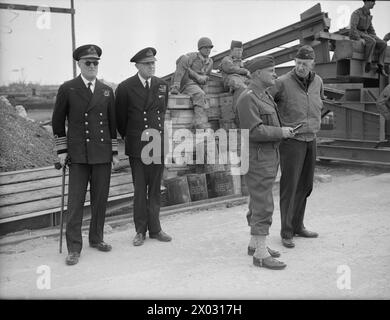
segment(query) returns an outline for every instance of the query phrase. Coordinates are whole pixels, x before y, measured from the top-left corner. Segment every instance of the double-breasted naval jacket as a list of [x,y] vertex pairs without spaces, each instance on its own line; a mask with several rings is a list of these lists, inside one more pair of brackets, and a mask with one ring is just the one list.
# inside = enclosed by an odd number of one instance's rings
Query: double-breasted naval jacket
[[131,157],[140,158],[143,147],[150,142],[141,140],[142,132],[147,136],[152,133],[149,129],[156,129],[152,131],[159,134],[161,139],[160,150],[154,150],[154,152],[160,151],[159,154],[154,153],[153,157],[163,158],[164,152],[164,121],[168,98],[168,84],[163,80],[157,77],[152,76],[150,88],[146,89],[137,74],[121,82],[117,87],[115,96],[115,102],[117,125],[118,131],[121,136],[125,138],[125,154]]
[[[95,87],[92,97],[80,76],[76,78],[66,82],[59,88],[52,117],[52,125],[56,148],[58,154],[67,152],[72,163],[89,164],[98,164],[111,162],[113,154],[117,154],[118,150],[115,115],[115,111],[113,90],[108,86],[96,79]],[[68,129],[66,132],[66,121],[67,120]]]

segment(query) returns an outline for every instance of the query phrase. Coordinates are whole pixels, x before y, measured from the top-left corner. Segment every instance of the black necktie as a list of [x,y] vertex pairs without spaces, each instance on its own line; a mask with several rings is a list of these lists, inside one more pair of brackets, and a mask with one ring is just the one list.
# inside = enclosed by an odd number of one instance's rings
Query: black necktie
[[90,82],[88,82],[88,89],[90,97],[94,96],[93,95],[92,88],[91,89],[92,83]]
[[148,92],[149,90],[149,85],[148,81],[145,81],[145,88]]

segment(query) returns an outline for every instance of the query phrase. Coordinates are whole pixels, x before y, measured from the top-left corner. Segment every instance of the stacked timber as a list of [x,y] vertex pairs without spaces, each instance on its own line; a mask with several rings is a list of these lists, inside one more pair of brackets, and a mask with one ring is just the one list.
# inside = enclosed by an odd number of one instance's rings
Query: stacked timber
[[[164,179],[167,179],[182,175],[191,170],[189,169],[187,158],[192,157],[193,139],[190,137],[186,137],[186,132],[191,136],[193,133],[193,123],[194,113],[192,103],[190,97],[187,95],[169,95],[167,109],[165,117],[165,129],[167,133],[168,143],[169,147],[165,165],[166,171],[164,174]],[[183,155],[184,161],[176,161],[179,159],[175,155],[175,150],[182,145],[187,143],[189,147],[185,147],[184,153],[189,152]]]

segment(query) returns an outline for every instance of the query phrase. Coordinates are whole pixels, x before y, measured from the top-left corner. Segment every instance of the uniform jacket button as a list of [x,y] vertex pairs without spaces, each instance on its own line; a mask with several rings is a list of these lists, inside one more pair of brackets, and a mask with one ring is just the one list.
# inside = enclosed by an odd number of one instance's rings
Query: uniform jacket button
[[88,115],[88,113],[85,113],[85,117],[89,116]]
[[159,116],[158,119],[159,120],[161,120]]
[[88,125],[88,122],[86,120],[85,125]]
[[87,134],[89,134],[89,131],[87,130],[84,132]]
[[99,131],[102,133],[103,133],[103,130]]
[[91,140],[87,138],[86,141],[89,142]]
[[144,121],[147,121],[147,118],[144,118]]
[[101,141],[104,141],[103,137],[102,139],[101,137]]
[[146,111],[144,111],[144,114],[146,114]]
[[102,123],[104,122],[100,122],[100,125],[104,124]]
[[102,112],[101,114],[100,112],[100,116],[103,116]]

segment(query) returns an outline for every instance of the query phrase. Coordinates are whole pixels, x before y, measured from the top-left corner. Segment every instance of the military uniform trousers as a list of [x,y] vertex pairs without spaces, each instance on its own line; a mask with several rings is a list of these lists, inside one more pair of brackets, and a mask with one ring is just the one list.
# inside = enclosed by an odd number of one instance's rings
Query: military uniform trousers
[[310,195],[313,188],[313,184],[316,155],[316,141],[301,141],[294,139],[286,139],[280,143],[280,163],[281,169],[280,192],[281,231],[281,237],[290,239],[297,233],[303,230],[304,226],[303,222],[307,199]]
[[251,235],[269,235],[269,229],[272,223],[272,216],[274,208],[273,194],[272,191],[276,177],[279,164],[279,158],[278,143],[270,143],[259,143],[257,150],[251,147],[250,146],[249,155],[249,169],[245,177],[245,181],[247,185],[249,193],[249,213],[247,217],[251,230]]
[[161,227],[159,217],[161,203],[160,198],[161,182],[164,166],[163,164],[156,164],[152,163],[147,165],[142,162],[141,158],[131,157],[129,159],[131,168],[134,188],[134,211],[133,215],[136,232],[145,234],[148,229],[150,234],[155,234],[161,231]]
[[67,247],[69,252],[81,252],[82,246],[82,236],[81,229],[83,217],[83,210],[88,183],[90,184],[91,218],[89,232],[89,243],[97,243],[103,241],[103,233],[107,200],[109,191],[111,172],[111,163],[95,164],[85,164],[72,163],[69,167],[68,202],[66,234]]
[[378,64],[384,65],[384,61],[386,52],[387,45],[385,41],[376,36],[372,35],[370,35],[366,32],[358,31],[361,38],[364,39],[365,43],[365,54],[364,56],[366,61],[371,63],[373,59],[375,48],[377,48],[378,54]]

